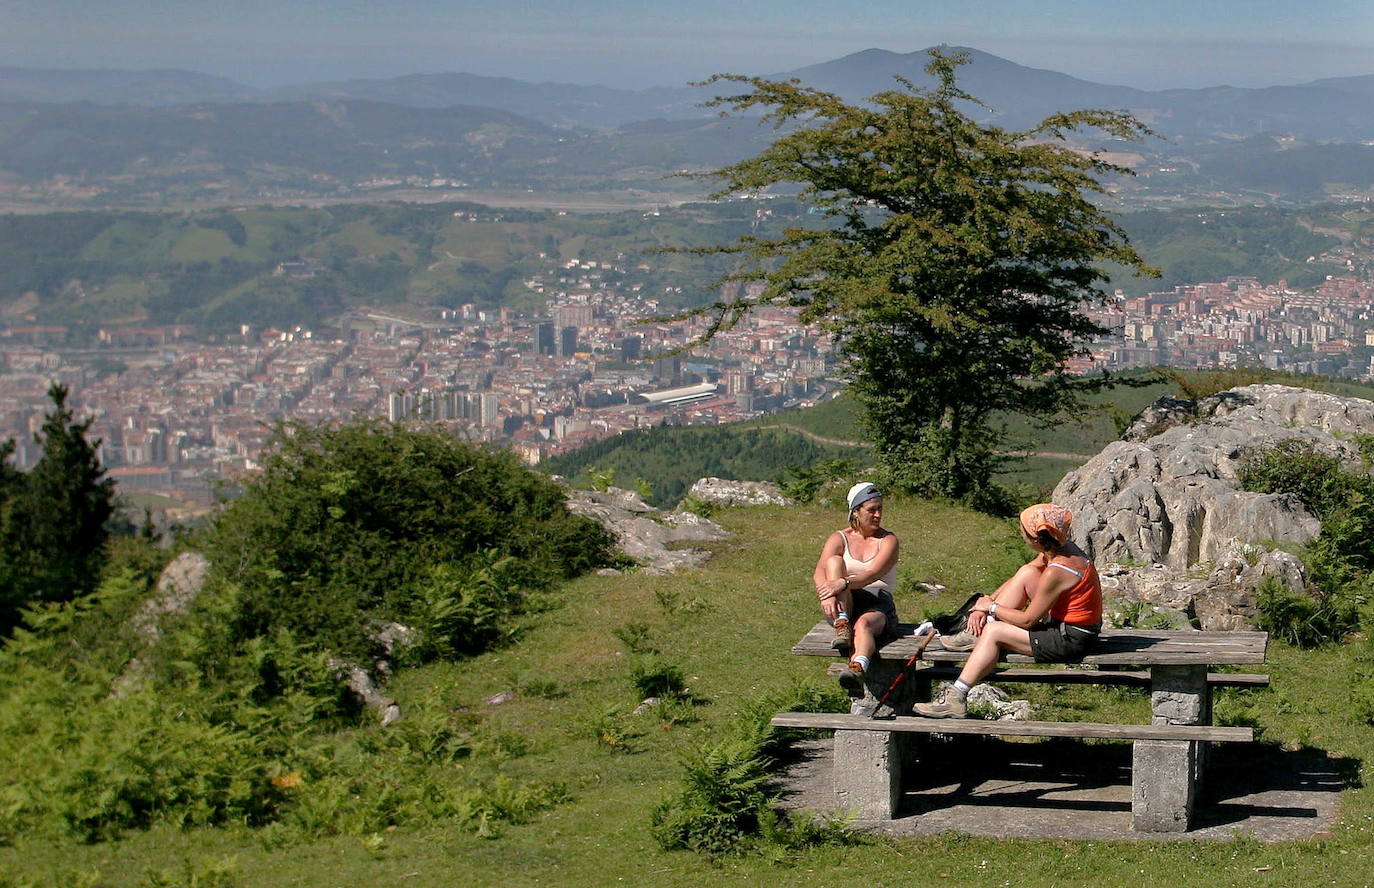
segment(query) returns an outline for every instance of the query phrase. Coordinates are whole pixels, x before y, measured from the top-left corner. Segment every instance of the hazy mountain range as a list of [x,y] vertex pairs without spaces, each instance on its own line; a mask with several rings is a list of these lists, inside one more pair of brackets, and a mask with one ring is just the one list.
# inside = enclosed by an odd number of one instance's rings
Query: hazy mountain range
[[[717,166],[757,150],[772,134],[743,120],[723,120],[700,102],[731,84],[636,91],[447,73],[308,84],[264,90],[189,71],[92,71],[0,68],[0,185],[24,185],[60,177],[129,194],[178,183],[192,190],[212,179],[215,188],[246,195],[262,185],[338,191],[367,176],[444,177],[500,186],[618,187],[630,182],[659,182],[667,172]],[[1160,168],[1177,169],[1180,188],[1201,183],[1310,197],[1331,180],[1358,187],[1374,182],[1374,150],[1360,143],[1374,139],[1374,74],[1262,89],[1226,88],[1154,91],[1096,83],[1012,62],[969,48],[970,64],[960,70],[960,86],[989,106],[970,113],[1009,128],[1024,128],[1053,113],[1081,108],[1128,109],[1160,134],[1139,149],[1162,158]],[[926,51],[903,54],[874,49],[776,75],[857,100],[895,86],[894,74],[926,86]],[[1247,171],[1244,186],[1231,182],[1232,168]]]
[[[415,74],[391,78],[309,83],[263,90],[222,78],[181,70],[120,71],[0,68],[0,101],[48,103],[88,102],[103,105],[156,106],[202,103],[270,103],[326,99],[380,102],[416,108],[438,108],[462,105],[500,109],[551,125],[610,128],[649,118],[690,119],[713,115],[698,104],[715,91],[692,87],[631,90],[560,83],[540,83],[463,73]],[[972,62],[960,70],[961,85],[995,110],[992,118],[1011,126],[1024,126],[1054,112],[1079,108],[1124,108],[1156,123],[1162,134],[1236,136],[1272,132],[1317,139],[1364,139],[1374,135],[1374,74],[1258,89],[1223,86],[1155,91],[1091,82],[1053,71],[1024,66],[975,49],[964,48]],[[895,74],[921,85],[928,84],[926,50],[904,54],[870,49],[830,61],[766,76],[772,79],[794,78],[853,100],[893,87]]]

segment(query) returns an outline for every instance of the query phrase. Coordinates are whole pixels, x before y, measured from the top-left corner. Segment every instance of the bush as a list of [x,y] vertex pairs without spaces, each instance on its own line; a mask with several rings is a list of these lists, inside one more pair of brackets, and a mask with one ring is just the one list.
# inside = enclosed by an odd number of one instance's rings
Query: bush
[[[1360,608],[1370,600],[1374,551],[1368,542],[1374,534],[1374,477],[1346,470],[1338,459],[1318,451],[1312,443],[1290,439],[1247,455],[1237,471],[1242,488],[1267,493],[1289,493],[1299,497],[1322,523],[1321,534],[1307,545],[1302,558],[1318,591],[1310,596],[1271,585],[1261,586],[1258,603],[1263,628],[1298,645],[1309,646],[1343,638],[1360,623]],[[1367,441],[1359,441],[1363,453],[1367,453]]]
[[636,663],[632,669],[631,678],[640,695],[645,698],[684,698],[687,692],[684,674],[679,666],[655,657]]
[[1332,641],[1339,641],[1353,630],[1358,621],[1357,609],[1349,602],[1327,594],[1307,594],[1291,590],[1267,578],[1259,588],[1256,602],[1259,613],[1258,627],[1276,637],[1296,646],[1313,647]]
[[789,465],[778,482],[782,494],[800,503],[812,503],[828,487],[842,487],[858,475],[858,465],[851,459],[839,458],[828,460],[821,460],[808,465]]
[[364,420],[336,428],[286,425],[277,428],[262,470],[205,534],[202,545],[219,578],[240,588],[239,611],[230,618],[237,637],[252,637],[281,626],[346,656],[361,659],[375,652],[367,637],[378,620],[425,626],[432,633],[425,648],[428,656],[454,656],[480,651],[499,639],[509,618],[521,612],[527,594],[612,561],[612,536],[598,524],[568,513],[562,488],[523,467],[510,455],[466,445],[439,428],[416,429]]
[[775,811],[776,796],[768,787],[775,756],[791,735],[768,725],[773,712],[785,710],[842,711],[848,702],[839,692],[796,687],[788,693],[761,700],[741,714],[721,738],[698,747],[684,758],[682,786],[677,792],[659,802],[651,814],[650,832],[664,850],[687,849],[711,855],[736,852],[764,843],[793,849],[821,843],[856,841],[842,825]]

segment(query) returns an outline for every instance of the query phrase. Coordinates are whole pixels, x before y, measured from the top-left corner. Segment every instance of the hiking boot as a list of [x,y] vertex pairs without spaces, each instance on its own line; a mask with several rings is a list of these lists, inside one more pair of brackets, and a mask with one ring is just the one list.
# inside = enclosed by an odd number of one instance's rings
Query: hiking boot
[[978,637],[966,629],[951,635],[943,635],[939,638],[941,645],[945,650],[955,652],[964,652],[971,651],[976,645]]
[[853,635],[852,627],[847,619],[837,619],[833,625],[836,633],[831,643],[831,648],[847,656],[852,647]]
[[857,662],[851,661],[846,669],[839,674],[838,680],[841,687],[852,695],[861,695],[864,690],[864,683],[865,673],[863,669]]
[[966,699],[957,695],[952,683],[941,688],[934,701],[930,703],[918,704],[913,707],[914,714],[925,717],[934,718],[967,718],[967,708]]

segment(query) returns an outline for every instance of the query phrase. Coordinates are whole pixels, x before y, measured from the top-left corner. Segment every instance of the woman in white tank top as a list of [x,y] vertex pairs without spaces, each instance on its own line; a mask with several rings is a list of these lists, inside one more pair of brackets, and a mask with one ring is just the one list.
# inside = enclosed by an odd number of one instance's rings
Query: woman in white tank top
[[865,674],[880,642],[896,631],[897,617],[893,596],[895,590],[898,543],[896,536],[881,526],[883,499],[875,484],[860,482],[851,488],[848,495],[850,526],[829,535],[818,560],[813,578],[822,613],[837,631],[832,646],[841,653],[851,655],[848,667],[840,676],[840,684],[855,694],[862,692]]

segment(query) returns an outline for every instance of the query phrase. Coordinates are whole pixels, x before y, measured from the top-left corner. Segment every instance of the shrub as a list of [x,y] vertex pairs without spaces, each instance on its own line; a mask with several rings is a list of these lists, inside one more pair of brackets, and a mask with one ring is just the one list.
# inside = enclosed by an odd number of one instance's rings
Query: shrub
[[1285,377],[1279,372],[1257,367],[1240,367],[1223,371],[1189,372],[1174,368],[1159,367],[1154,372],[1163,380],[1174,384],[1182,397],[1197,400],[1234,388],[1273,381]]
[[651,814],[650,832],[664,850],[685,849],[712,855],[737,852],[762,843],[794,849],[825,842],[856,840],[838,823],[776,812],[776,795],[768,787],[775,756],[791,735],[787,732],[774,730],[769,724],[772,713],[784,709],[838,711],[847,707],[847,701],[839,692],[800,688],[764,699],[743,711],[722,737],[694,749],[684,757],[681,789],[660,801]]
[[651,816],[651,833],[665,851],[681,848],[710,853],[730,852],[760,832],[760,815],[769,808],[769,798],[764,788],[769,776],[769,760],[763,755],[764,738],[755,732],[744,729],[689,754],[683,762],[683,787],[678,796],[660,803]]
[[857,475],[859,466],[853,461],[846,458],[816,461],[809,466],[791,465],[785,469],[783,477],[779,479],[780,493],[800,503],[812,503],[828,486],[841,486]]
[[341,654],[360,659],[373,652],[367,636],[376,620],[393,620],[409,626],[424,622],[431,633],[428,656],[459,655],[482,649],[502,636],[497,623],[521,611],[526,593],[611,562],[613,539],[599,524],[568,513],[562,488],[523,467],[512,456],[464,444],[439,428],[410,428],[363,419],[340,427],[279,426],[261,470],[205,534],[202,544],[219,577],[240,588],[239,611],[231,617],[236,635],[249,638],[283,626]]
[[613,630],[613,635],[624,644],[629,652],[635,654],[658,654],[658,649],[652,640],[649,627],[645,622],[631,621]]
[[694,496],[688,496],[683,499],[679,505],[679,509],[683,511],[689,512],[705,519],[712,519],[716,513],[716,505],[710,501],[704,500]]
[[[1374,567],[1374,550],[1367,544],[1374,532],[1374,477],[1346,470],[1338,459],[1317,450],[1311,442],[1289,440],[1255,451],[1242,460],[1237,476],[1242,488],[1267,493],[1290,493],[1300,498],[1322,523],[1322,533],[1308,544],[1302,556],[1318,592],[1312,595],[1283,590],[1274,585],[1262,586],[1258,603],[1262,627],[1296,644],[1309,646],[1343,638],[1358,625],[1360,608],[1370,600],[1371,571]],[[1363,453],[1368,444],[1362,440],[1360,444]]]
[[674,698],[685,698],[687,691],[684,674],[679,666],[655,657],[633,664],[631,675],[632,680],[641,697]]
[[1259,587],[1256,603],[1259,614],[1259,628],[1293,645],[1304,647],[1314,647],[1330,641],[1339,641],[1353,629],[1358,621],[1358,613],[1353,603],[1329,594],[1307,594],[1289,589],[1266,577]]

